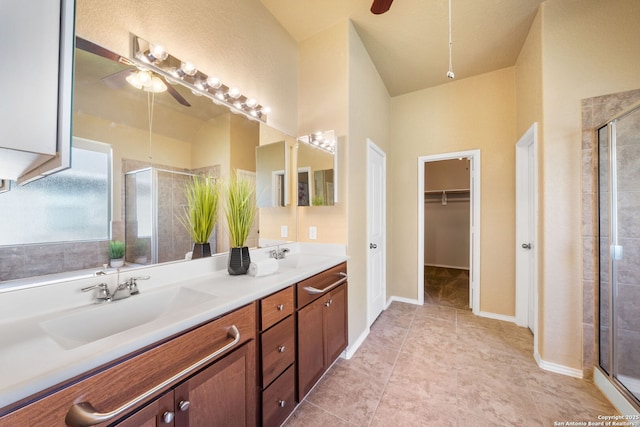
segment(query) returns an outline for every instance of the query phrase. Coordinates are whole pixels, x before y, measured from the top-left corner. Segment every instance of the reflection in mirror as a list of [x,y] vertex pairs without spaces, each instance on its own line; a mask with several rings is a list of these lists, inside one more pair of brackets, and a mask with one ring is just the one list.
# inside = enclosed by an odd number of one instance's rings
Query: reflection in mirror
[[[126,268],[152,263],[183,259],[194,246],[185,230],[177,223],[176,214],[184,204],[184,181],[192,174],[208,174],[225,180],[235,169],[256,175],[256,150],[266,125],[236,114],[204,97],[196,97],[189,89],[174,83],[171,90],[155,92],[138,89],[127,82],[127,77],[138,70],[118,54],[99,55],[77,48],[75,54],[73,129],[74,150],[84,150],[88,156],[102,156],[109,165],[108,173],[96,178],[80,169],[82,157],[74,152],[72,168],[22,187],[45,192],[60,203],[54,208],[56,215],[43,215],[46,220],[30,223],[26,221],[16,229],[20,234],[27,229],[40,230],[40,225],[48,226],[42,237],[28,242],[10,240],[0,243],[0,287],[9,287],[34,282],[34,276],[49,276],[36,279],[41,282],[93,274],[109,263],[108,250],[109,240],[121,240],[126,242]],[[230,246],[220,217],[211,239],[213,252],[226,252]],[[149,171],[146,185],[125,188],[125,177],[136,177],[143,171]],[[93,190],[107,189],[100,204],[83,197],[79,190]],[[75,174],[80,180],[74,190],[57,184],[67,173]],[[91,226],[105,231],[99,235],[87,235],[88,226],[73,219],[72,213],[91,221]],[[84,200],[80,208],[64,203],[72,195]],[[291,224],[289,211],[270,222]],[[13,212],[6,210],[4,200],[2,214],[26,217],[25,210]],[[125,198],[137,192],[146,195],[139,200]],[[87,213],[98,206],[106,213],[99,215]],[[260,221],[269,222],[269,211],[260,213]],[[250,246],[259,244],[257,236]],[[75,141],[85,141],[81,148]],[[18,193],[11,191],[0,197]],[[295,239],[295,229],[289,234]],[[94,183],[99,177],[100,187]]]
[[287,152],[285,141],[278,142],[256,147],[257,187],[257,202],[259,208],[285,206],[289,204],[288,195],[288,150]]
[[336,151],[337,145],[334,131],[326,131],[298,138],[297,163],[297,206],[332,206],[337,202],[336,164]]

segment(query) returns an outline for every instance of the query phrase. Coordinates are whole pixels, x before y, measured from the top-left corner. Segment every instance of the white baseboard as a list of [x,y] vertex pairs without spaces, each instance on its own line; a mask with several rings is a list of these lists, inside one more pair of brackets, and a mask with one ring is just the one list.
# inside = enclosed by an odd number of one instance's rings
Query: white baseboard
[[542,369],[547,371],[556,373],[568,376],[583,379],[583,371],[579,369],[567,367],[567,366],[545,361],[544,361],[536,351],[534,354],[534,358],[538,366]]
[[627,400],[609,380],[600,370],[597,366],[594,370],[594,382],[597,386],[612,404],[620,414],[629,415],[640,415],[640,414]]
[[510,316],[504,315],[488,312],[481,311],[473,314],[479,315],[477,316],[483,317],[509,322],[515,323],[516,322],[516,318],[514,316]]
[[421,305],[417,299],[412,299],[403,297],[393,296],[388,299],[385,309],[389,307],[391,303],[395,301],[405,303],[417,305]]
[[351,359],[358,349],[362,344],[370,333],[370,329],[367,327],[362,333],[355,341],[355,342],[351,344],[342,352],[341,357],[345,359]]

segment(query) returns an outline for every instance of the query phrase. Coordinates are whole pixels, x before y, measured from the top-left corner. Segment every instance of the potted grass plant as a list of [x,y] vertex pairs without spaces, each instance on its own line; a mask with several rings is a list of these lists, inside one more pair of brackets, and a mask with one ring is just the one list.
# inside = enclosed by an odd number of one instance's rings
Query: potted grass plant
[[113,240],[109,242],[109,250],[110,266],[114,268],[120,267],[124,265],[125,247],[125,242],[117,240]]
[[178,219],[187,231],[194,243],[192,258],[200,258],[212,255],[209,240],[214,228],[217,217],[219,194],[218,182],[211,176],[194,176],[190,182],[186,185],[185,192],[187,200],[187,204],[184,208],[182,214]]
[[225,214],[232,246],[230,252],[228,263],[228,272],[232,275],[237,275],[246,274],[249,267],[250,261],[249,251],[246,242],[252,227],[257,211],[255,191],[255,184],[246,178],[236,174],[230,178],[225,190]]

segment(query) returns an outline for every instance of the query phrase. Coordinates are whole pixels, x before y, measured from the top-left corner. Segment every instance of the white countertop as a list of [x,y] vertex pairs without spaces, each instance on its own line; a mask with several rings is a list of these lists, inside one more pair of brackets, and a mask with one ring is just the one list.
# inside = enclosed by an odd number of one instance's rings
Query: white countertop
[[[347,260],[344,246],[336,245],[304,245],[295,243],[287,245],[291,250],[277,273],[259,278],[247,275],[231,276],[226,271],[227,254],[204,259],[155,266],[119,274],[73,280],[57,284],[0,293],[0,409],[8,405],[158,341],[233,310],[284,288]],[[156,319],[104,338],[78,346],[64,346],[43,328],[42,324],[62,316],[90,310],[100,309],[104,304],[93,304],[94,292],[82,293],[78,289],[104,281],[113,289],[117,280],[123,281],[134,275],[149,275],[151,280],[138,282],[140,295],[108,303],[110,312],[136,298],[153,297],[152,293],[165,292],[174,288],[187,288],[194,295],[208,295],[200,301],[164,313]],[[252,261],[266,257],[265,250],[251,251]],[[96,314],[96,322],[115,322],[118,316],[112,319]]]

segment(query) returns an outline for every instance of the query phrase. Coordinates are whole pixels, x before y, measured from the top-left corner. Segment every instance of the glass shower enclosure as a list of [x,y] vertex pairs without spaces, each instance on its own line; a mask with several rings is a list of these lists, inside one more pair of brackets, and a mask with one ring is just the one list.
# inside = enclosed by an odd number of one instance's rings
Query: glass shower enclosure
[[[126,259],[127,263],[144,264],[152,264],[185,259],[185,255],[193,249],[193,243],[189,235],[180,222],[178,218],[187,202],[185,194],[185,186],[193,178],[194,174],[149,167],[144,169],[132,171],[125,174],[125,202],[124,207],[126,251]],[[211,239],[212,252],[215,248],[215,231]]]
[[631,110],[619,115],[598,130],[598,161],[599,197],[598,201],[599,235],[599,366],[617,388],[638,406],[640,397],[640,105]]

